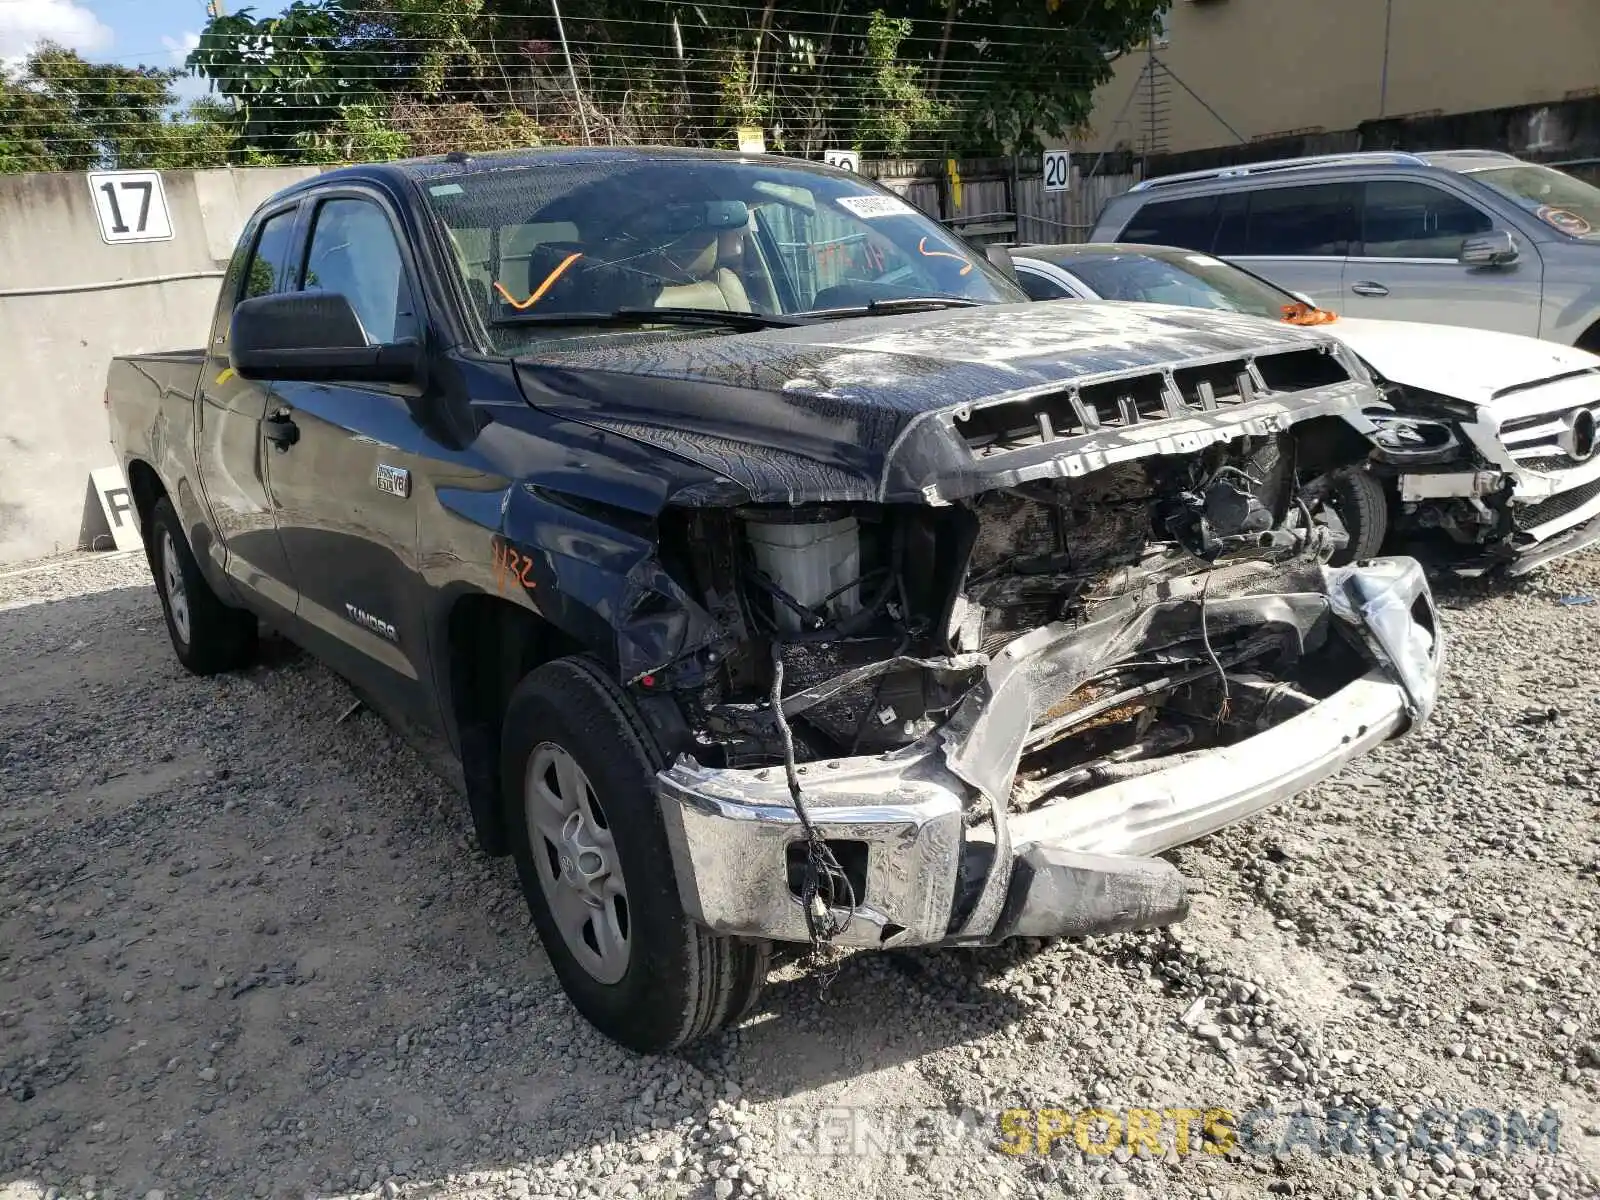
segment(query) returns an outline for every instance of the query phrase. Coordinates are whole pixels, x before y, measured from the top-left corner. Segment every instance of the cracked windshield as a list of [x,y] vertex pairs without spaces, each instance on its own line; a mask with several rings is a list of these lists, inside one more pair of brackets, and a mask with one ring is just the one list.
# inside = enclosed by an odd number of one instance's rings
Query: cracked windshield
[[1025,301],[1025,295],[960,239],[900,198],[855,179],[794,167],[727,162],[658,160],[601,164],[590,162],[474,173],[424,182],[430,205],[447,230],[466,289],[496,348],[503,353],[540,336],[563,336],[563,329],[538,329],[537,322],[585,314],[607,315],[621,309],[669,309],[795,317],[924,299],[969,303]]

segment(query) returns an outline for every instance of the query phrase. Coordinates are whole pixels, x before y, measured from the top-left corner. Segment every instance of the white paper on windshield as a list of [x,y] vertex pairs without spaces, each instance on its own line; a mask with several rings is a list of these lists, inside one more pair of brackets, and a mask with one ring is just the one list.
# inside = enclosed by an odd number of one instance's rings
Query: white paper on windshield
[[1196,254],[1186,256],[1187,260],[1195,265],[1206,266],[1217,266],[1222,265],[1219,260],[1211,256]]
[[865,219],[907,214],[915,211],[911,205],[897,197],[869,195],[838,197],[836,203],[858,218]]

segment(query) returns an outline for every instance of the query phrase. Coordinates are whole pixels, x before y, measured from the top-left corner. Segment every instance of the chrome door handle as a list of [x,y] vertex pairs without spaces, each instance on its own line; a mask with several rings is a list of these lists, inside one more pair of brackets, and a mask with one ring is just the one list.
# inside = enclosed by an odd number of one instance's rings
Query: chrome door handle
[[1352,285],[1351,289],[1354,294],[1365,297],[1383,297],[1389,295],[1389,290],[1381,284],[1370,281],[1362,281]]

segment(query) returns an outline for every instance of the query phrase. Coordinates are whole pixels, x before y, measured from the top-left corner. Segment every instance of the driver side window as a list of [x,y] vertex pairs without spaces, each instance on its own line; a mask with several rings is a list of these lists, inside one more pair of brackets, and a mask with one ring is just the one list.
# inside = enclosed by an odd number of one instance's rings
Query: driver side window
[[419,331],[416,311],[397,239],[386,214],[377,204],[364,199],[342,198],[325,201],[318,208],[304,266],[302,290],[325,290],[345,294],[353,307],[371,346],[417,339]]

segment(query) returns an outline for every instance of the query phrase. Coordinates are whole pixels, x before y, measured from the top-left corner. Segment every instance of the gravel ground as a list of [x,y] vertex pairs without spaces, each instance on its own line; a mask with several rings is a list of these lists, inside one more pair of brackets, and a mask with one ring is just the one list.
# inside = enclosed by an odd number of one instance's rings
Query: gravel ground
[[[1450,643],[1448,692],[1434,721],[1293,804],[1177,852],[1198,887],[1190,920],[1170,931],[988,951],[851,957],[827,989],[792,960],[779,968],[758,1013],[743,1026],[677,1057],[640,1059],[598,1038],[568,1007],[535,940],[509,866],[474,851],[464,804],[371,714],[350,716],[348,690],[315,662],[278,644],[250,673],[202,682],[175,662],[143,559],[103,553],[0,573],[0,1198],[358,1196],[920,1197],[933,1195],[1594,1197],[1600,1194],[1600,766],[1600,606],[1562,606],[1562,596],[1600,593],[1600,555],[1548,568],[1521,586],[1441,591]],[[1023,1156],[996,1152],[999,1109],[1110,1109],[1275,1110],[1263,1132],[1309,1130],[1298,1149],[1201,1147],[1198,1122],[1183,1154],[1168,1123],[1157,1143],[1099,1155],[1100,1125]],[[1477,1153],[1454,1143],[1456,1112],[1559,1114],[1558,1144]],[[1393,1109],[1402,1144],[1385,1153],[1309,1153],[1327,1110]],[[969,1122],[982,1136],[938,1141],[907,1124],[916,1113]],[[1432,1144],[1413,1127],[1435,1110],[1447,1115]]]

